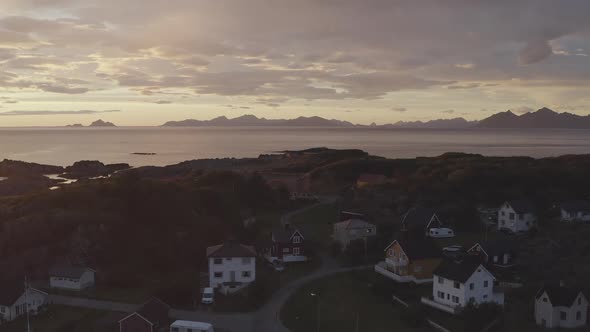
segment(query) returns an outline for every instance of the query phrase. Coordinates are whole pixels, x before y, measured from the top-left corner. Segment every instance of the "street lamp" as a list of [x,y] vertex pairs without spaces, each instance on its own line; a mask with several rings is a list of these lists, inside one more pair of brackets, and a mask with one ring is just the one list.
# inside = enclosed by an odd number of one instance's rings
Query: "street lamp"
[[317,309],[317,314],[316,318],[317,322],[317,332],[320,332],[320,294],[315,292],[311,292],[310,295],[313,297],[317,297],[316,307]]

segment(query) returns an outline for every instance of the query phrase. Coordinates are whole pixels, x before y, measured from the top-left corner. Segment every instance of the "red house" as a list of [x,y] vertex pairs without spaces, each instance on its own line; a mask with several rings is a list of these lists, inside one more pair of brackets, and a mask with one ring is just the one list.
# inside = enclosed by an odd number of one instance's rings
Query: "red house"
[[119,321],[119,332],[167,332],[170,324],[169,315],[170,306],[167,304],[156,298],[152,298],[147,302],[136,312],[129,314]]
[[272,231],[271,236],[271,240],[265,251],[265,258],[271,262],[278,260],[284,262],[295,262],[306,261],[307,257],[305,251],[305,239],[302,233],[299,229],[287,225],[283,228]]

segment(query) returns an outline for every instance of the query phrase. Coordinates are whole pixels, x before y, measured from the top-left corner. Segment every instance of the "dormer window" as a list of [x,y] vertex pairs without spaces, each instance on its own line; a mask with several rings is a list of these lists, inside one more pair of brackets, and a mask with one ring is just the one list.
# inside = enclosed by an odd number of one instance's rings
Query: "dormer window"
[[300,236],[294,236],[293,239],[293,243],[297,243],[295,244],[301,243],[301,239]]
[[548,299],[545,297],[543,297],[542,300],[544,302],[548,302]]

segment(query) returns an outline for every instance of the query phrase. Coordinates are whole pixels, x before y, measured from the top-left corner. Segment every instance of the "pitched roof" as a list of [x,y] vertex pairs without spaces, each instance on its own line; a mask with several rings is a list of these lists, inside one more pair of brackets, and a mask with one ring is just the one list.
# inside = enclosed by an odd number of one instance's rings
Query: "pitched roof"
[[360,219],[347,219],[349,220],[342,221],[335,224],[339,228],[341,227],[347,229],[362,229],[374,227],[374,225],[370,223]]
[[460,262],[449,260],[443,260],[439,266],[434,270],[433,274],[444,278],[465,283],[476,271],[479,267],[485,269],[479,261],[468,259]]
[[436,213],[433,209],[421,207],[414,207],[407,212],[402,220],[402,224],[407,227],[410,226],[410,227],[427,226],[428,224]]
[[580,212],[590,212],[590,203],[589,201],[579,200],[574,200],[576,201],[571,201],[565,202],[561,204],[561,208],[566,211],[571,213]]
[[505,238],[500,238],[476,243],[472,248],[479,245],[488,256],[498,256],[507,253],[513,253],[516,249],[516,243],[513,239]]
[[388,245],[385,250],[388,250],[393,244],[397,242],[400,246],[406,255],[410,260],[414,260],[430,258],[438,258],[442,257],[441,250],[437,247],[432,239],[428,238],[422,238],[418,237],[412,238],[404,238],[400,236],[395,240]]
[[537,292],[535,298],[538,299],[546,292],[549,297],[549,299],[553,306],[564,306],[569,307],[573,304],[575,300],[582,291],[580,289],[576,289],[562,286],[550,285],[546,285]]
[[243,245],[235,241],[227,241],[222,244],[214,246],[209,247],[206,249],[206,253],[207,257],[255,257],[256,253],[255,248],[251,246]]
[[24,281],[22,280],[10,279],[12,280],[3,280],[0,284],[0,305],[6,306],[10,306],[15,303],[18,299],[24,292],[25,287],[24,286]]
[[169,316],[168,318],[169,311],[171,307],[167,304],[157,298],[153,297],[145,303],[142,306],[137,312],[140,315],[148,320],[153,323],[159,323],[160,326],[165,326],[168,324]]
[[[50,270],[49,273],[50,276],[61,277],[72,278],[79,279],[83,274],[83,273],[90,269],[87,267],[63,264],[54,265]],[[94,271],[91,268],[90,270]]]
[[273,230],[272,233],[272,238],[273,238],[275,242],[289,242],[292,236],[297,232],[301,235],[302,235],[301,231],[297,228],[289,227],[290,228],[286,228],[282,227],[284,228],[278,228]]
[[520,200],[515,200],[507,201],[507,202],[514,210],[516,212],[520,214],[525,213],[531,213],[535,211],[535,209],[534,205],[531,201],[524,199]]

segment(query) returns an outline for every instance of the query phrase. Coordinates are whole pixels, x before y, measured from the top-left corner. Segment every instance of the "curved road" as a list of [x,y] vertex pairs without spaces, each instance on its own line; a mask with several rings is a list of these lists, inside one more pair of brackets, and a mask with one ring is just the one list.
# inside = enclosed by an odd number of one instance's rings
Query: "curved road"
[[[322,264],[320,268],[312,273],[288,283],[281,288],[270,298],[268,302],[255,312],[243,313],[218,313],[199,310],[195,311],[171,309],[169,316],[173,319],[200,321],[212,323],[216,329],[229,332],[290,332],[280,321],[280,311],[286,301],[298,288],[311,281],[337,273],[369,268],[373,266],[339,267],[334,259],[327,255],[322,255]],[[122,303],[59,295],[50,295],[50,302],[64,305],[122,312],[132,312],[138,310],[138,305],[134,304]],[[282,223],[287,222],[292,216],[319,205],[333,202],[334,198],[323,198],[320,202],[286,214],[281,219]]]

